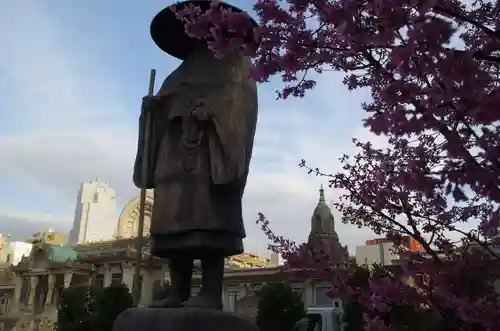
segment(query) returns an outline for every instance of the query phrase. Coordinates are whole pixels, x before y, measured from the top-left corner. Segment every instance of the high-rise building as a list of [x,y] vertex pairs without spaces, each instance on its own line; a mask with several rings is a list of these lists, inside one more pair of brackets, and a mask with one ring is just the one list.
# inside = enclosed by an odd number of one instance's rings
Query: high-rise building
[[116,195],[115,190],[109,187],[107,183],[97,179],[90,181],[84,182],[81,186],[78,194],[73,225],[69,235],[69,244],[80,244],[114,239],[116,229]]

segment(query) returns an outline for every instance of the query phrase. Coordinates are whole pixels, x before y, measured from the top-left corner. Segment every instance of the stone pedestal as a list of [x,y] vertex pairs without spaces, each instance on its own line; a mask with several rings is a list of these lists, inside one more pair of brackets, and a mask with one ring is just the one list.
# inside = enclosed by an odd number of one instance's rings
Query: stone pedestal
[[176,308],[166,309],[144,308],[130,308],[118,316],[113,327],[113,331],[141,331],[145,330],[152,331],[196,331],[200,330],[207,331],[260,331],[252,320],[226,312],[216,310],[197,308]]

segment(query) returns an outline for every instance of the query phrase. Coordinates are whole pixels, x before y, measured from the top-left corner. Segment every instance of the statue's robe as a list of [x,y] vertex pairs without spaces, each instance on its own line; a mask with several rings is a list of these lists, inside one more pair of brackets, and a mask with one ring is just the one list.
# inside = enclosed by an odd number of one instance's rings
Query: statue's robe
[[[257,120],[257,91],[255,82],[250,76],[251,60],[243,57],[231,57],[217,59],[207,51],[189,58],[167,77],[158,93],[162,101],[161,109],[155,109],[152,115],[151,148],[146,188],[153,188],[155,197],[150,232],[152,242],[151,251],[153,255],[163,257],[185,256],[189,255],[193,258],[202,258],[206,256],[229,256],[243,252],[242,239],[246,237],[242,214],[242,198],[247,179],[252,151]],[[140,132],[134,172],[134,182],[137,187],[144,186],[141,170],[143,157],[142,142],[144,133]],[[142,113],[140,121],[144,121]]]

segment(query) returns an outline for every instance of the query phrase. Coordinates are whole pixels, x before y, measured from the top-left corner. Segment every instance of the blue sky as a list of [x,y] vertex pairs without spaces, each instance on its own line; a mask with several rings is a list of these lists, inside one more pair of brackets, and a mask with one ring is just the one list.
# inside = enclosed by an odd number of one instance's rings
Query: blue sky
[[[54,226],[62,231],[68,230],[72,222],[78,187],[82,181],[99,177],[107,180],[116,190],[120,210],[126,200],[138,194],[130,180],[136,146],[137,120],[142,96],[147,93],[150,68],[157,69],[157,86],[180,63],[159,50],[149,37],[149,25],[153,15],[172,2],[152,0],[143,2],[127,1],[73,1],[0,1],[0,45],[0,160],[0,232],[16,227],[28,232],[27,225]],[[248,251],[259,251],[265,248],[267,241],[254,222],[257,212],[263,212],[273,221],[272,225],[278,234],[297,240],[307,239],[311,214],[317,201],[319,184],[326,182],[309,175],[297,166],[301,158],[328,171],[338,170],[338,158],[344,153],[355,152],[350,138],[373,139],[361,126],[363,114],[359,104],[369,96],[365,91],[349,92],[342,84],[342,73],[326,73],[318,79],[318,87],[304,99],[276,100],[274,91],[281,86],[279,80],[259,86],[259,121],[252,165],[244,202],[244,211],[248,237],[246,245]],[[372,236],[369,231],[341,224],[337,215],[337,230],[343,243],[353,247]],[[231,3],[251,11],[251,2],[239,0]],[[327,189],[327,199],[334,200],[337,192]]]

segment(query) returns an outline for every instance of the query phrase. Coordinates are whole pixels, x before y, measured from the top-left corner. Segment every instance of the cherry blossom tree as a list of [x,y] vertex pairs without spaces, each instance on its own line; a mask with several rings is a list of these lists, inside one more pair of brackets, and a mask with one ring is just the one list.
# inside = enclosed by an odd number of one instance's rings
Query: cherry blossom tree
[[[434,324],[450,330],[500,330],[500,298],[492,286],[500,277],[497,233],[500,225],[500,1],[414,0],[257,0],[254,9],[259,19],[258,27],[254,27],[246,14],[229,12],[215,5],[206,13],[190,7],[178,12],[178,17],[186,22],[186,31],[193,36],[207,39],[216,56],[235,51],[254,56],[254,75],[258,81],[265,82],[274,76],[280,76],[284,86],[278,93],[278,98],[301,97],[317,85],[314,76],[332,71],[345,72],[344,84],[348,90],[365,89],[371,92],[371,101],[359,105],[366,113],[364,124],[372,133],[387,138],[387,145],[382,148],[363,141],[353,140],[359,153],[341,158],[342,172],[333,174],[323,172],[303,161],[299,164],[313,174],[327,177],[330,184],[342,194],[335,206],[343,214],[342,221],[372,230],[393,240],[397,249],[402,235],[409,235],[422,244],[426,254],[410,254],[402,273],[370,280],[370,286],[361,290],[350,286],[346,280],[349,270],[335,271],[330,260],[273,234],[265,217],[261,214],[258,221],[272,240],[274,249],[284,254],[293,270],[304,275],[313,271],[332,282],[332,295],[356,296],[365,307],[366,326],[368,330],[406,330],[409,326],[382,318],[383,313],[403,303],[415,310],[431,314]],[[412,286],[400,280],[414,278],[418,275],[426,275],[425,282]],[[253,41],[261,42],[258,50]]]

